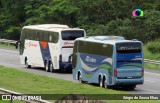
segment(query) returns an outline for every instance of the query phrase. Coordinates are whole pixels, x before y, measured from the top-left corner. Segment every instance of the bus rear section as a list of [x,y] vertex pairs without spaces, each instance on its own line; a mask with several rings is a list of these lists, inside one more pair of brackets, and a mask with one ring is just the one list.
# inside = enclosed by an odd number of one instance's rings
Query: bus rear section
[[115,83],[115,85],[129,86],[133,88],[138,84],[143,84],[144,80],[144,71],[143,56],[143,52],[142,43],[140,42],[125,42],[123,43],[116,43],[116,60],[115,58],[116,65],[116,69],[114,69]]
[[61,49],[61,53],[59,59],[60,69],[64,70],[68,70],[71,71],[72,69],[72,62],[71,64],[72,58],[73,48],[75,39],[80,37],[84,37],[85,35],[85,31],[83,30],[77,30],[71,29],[73,30],[64,30],[61,32],[62,40]]

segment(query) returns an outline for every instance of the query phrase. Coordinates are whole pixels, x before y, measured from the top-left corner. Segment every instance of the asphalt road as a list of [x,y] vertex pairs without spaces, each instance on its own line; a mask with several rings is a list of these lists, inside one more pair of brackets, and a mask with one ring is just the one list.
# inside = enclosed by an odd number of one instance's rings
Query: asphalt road
[[[33,68],[29,69],[25,68],[25,66],[20,64],[19,56],[19,52],[17,50],[5,49],[0,47],[0,65],[1,65],[9,67],[17,68],[17,69],[32,73],[36,74],[45,75],[45,76],[57,78],[66,80],[76,82],[78,81],[74,80],[73,81],[72,74],[68,73],[53,73],[47,72],[42,68]],[[136,90],[123,90],[119,89],[119,90],[124,91],[135,94],[160,94],[160,71],[151,70],[147,69],[145,69],[144,75],[145,75],[144,79],[145,77],[144,84],[142,85],[136,85],[138,86],[134,89]]]

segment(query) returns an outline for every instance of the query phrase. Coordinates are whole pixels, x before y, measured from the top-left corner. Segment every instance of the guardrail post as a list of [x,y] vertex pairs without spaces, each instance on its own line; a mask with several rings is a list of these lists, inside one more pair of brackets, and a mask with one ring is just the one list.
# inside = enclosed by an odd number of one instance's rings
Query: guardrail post
[[11,94],[11,98],[9,103],[13,103],[12,100],[13,102],[12,98],[13,94]]

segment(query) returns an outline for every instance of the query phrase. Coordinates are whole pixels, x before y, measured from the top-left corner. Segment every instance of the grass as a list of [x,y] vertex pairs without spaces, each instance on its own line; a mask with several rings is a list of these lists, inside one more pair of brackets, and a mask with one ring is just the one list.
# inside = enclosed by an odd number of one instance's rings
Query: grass
[[[122,94],[128,94],[125,92],[116,90],[100,88],[100,87],[87,84],[81,84],[63,80],[59,79],[52,78],[40,75],[29,73],[11,68],[0,66],[0,87],[25,94]],[[149,101],[145,100],[129,100],[131,101],[125,100],[118,100],[118,103],[154,103],[158,103],[158,101],[154,101],[150,100]],[[106,100],[107,103],[117,103],[117,100]],[[98,98],[98,95],[96,97],[96,98]],[[64,95],[59,95],[62,96]]]
[[[160,53],[153,53],[148,50],[148,44],[150,44],[150,43],[159,41],[160,40],[155,40],[157,41],[153,41],[148,43],[144,46],[144,58],[147,59],[155,60],[160,61]],[[160,70],[160,65],[153,64],[149,63],[145,63],[145,68],[150,69],[156,70]]]
[[4,43],[0,43],[0,47],[8,48],[15,49],[15,46],[8,44]]
[[160,70],[160,65],[153,64],[147,63],[145,63],[145,68],[150,69],[156,70]]
[[159,60],[160,62],[160,53],[154,53],[154,54],[150,52],[147,48],[147,46],[144,46],[144,58],[146,59]]
[[27,103],[23,101],[12,101],[12,102],[5,100],[7,101],[4,101],[0,100],[0,103]]

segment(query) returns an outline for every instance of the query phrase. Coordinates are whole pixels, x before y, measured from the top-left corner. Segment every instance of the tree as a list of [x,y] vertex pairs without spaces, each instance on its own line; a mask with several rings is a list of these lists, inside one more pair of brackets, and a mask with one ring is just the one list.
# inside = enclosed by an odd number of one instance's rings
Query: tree
[[[56,24],[56,23],[69,25],[71,27],[80,27],[86,30],[88,35],[118,35],[123,36],[128,39],[132,39],[135,38],[146,42],[149,40],[159,37],[160,27],[160,4],[159,0],[44,0],[19,0],[21,1],[14,0],[10,0],[6,1],[2,0],[0,2],[0,13],[1,11],[0,17],[1,21],[0,22],[0,37],[14,39],[19,39],[21,28],[25,25],[30,25],[51,23]],[[132,11],[138,8],[142,9],[144,13],[144,17],[132,17]]]

